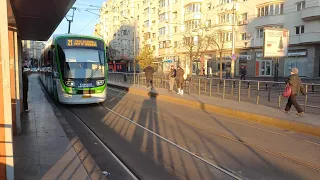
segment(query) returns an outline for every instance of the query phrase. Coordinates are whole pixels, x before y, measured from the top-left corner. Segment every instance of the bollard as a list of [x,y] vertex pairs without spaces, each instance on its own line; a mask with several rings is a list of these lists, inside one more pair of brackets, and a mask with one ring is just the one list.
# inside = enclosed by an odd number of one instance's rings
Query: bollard
[[198,95],[202,94],[201,93],[201,79],[199,77],[198,84]]
[[205,80],[204,85],[204,92],[208,92],[206,91],[207,87],[207,82]]
[[[279,94],[278,95],[278,106],[280,109],[281,105],[281,94],[282,94],[280,90],[279,90],[278,89]],[[281,88],[281,84],[278,84],[279,88],[280,89]]]
[[270,103],[271,99],[271,88],[269,88],[268,95],[268,100]]
[[[304,112],[306,112],[307,107],[307,103],[308,89],[308,85],[306,85],[305,90],[306,93],[304,105]],[[313,85],[312,86],[313,88]]]
[[225,97],[225,80],[223,80],[223,92],[222,99],[226,98]]
[[256,105],[259,105],[259,97],[260,99],[259,94],[260,86],[260,82],[258,82],[257,88],[257,92]]
[[219,80],[219,83],[217,85],[217,94],[219,94],[219,92],[221,80]]
[[212,97],[212,79],[210,79],[210,83],[208,84],[210,84],[209,89],[209,97]]
[[231,92],[232,98],[234,95],[234,89],[235,81],[233,79],[231,82]]
[[312,87],[310,88],[312,88],[312,92],[315,92],[314,87],[314,83],[312,83]]
[[250,100],[251,96],[251,85],[249,81],[248,83],[248,97]]
[[238,87],[239,85],[238,90],[238,102],[241,102],[241,96],[240,98],[241,94],[241,81],[239,81],[239,83]]

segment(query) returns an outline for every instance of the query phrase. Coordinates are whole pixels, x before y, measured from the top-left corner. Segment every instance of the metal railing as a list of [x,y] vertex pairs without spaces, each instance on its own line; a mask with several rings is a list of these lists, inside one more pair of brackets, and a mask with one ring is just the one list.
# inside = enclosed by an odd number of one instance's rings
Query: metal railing
[[[259,105],[265,105],[271,107],[284,108],[287,101],[287,99],[282,97],[282,93],[285,87],[285,82],[264,81],[229,79],[210,78],[202,77],[188,77],[185,81],[184,85],[185,93],[192,94],[202,95],[210,97],[219,97],[223,99],[231,99],[236,100],[239,102],[250,102]],[[320,84],[304,83],[304,86],[308,96],[297,96],[298,103],[303,107],[305,112],[316,114],[320,114]],[[136,82],[133,82],[134,73],[109,73],[108,78],[109,81],[128,84],[135,84],[141,86],[146,86],[146,79],[144,73],[139,74],[135,74],[136,78]],[[165,74],[154,74],[153,83],[154,87],[168,89],[169,87],[169,77]]]

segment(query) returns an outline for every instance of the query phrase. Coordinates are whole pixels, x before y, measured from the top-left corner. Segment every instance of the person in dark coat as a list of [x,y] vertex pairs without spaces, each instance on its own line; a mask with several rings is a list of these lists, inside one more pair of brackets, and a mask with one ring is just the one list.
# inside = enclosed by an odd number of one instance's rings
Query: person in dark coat
[[177,72],[174,66],[175,65],[171,65],[171,67],[169,75],[169,91],[173,91],[174,83],[176,76]]
[[287,114],[290,110],[292,105],[295,107],[298,112],[298,115],[302,115],[304,113],[302,109],[296,99],[297,95],[301,92],[304,95],[306,95],[306,93],[303,85],[300,78],[299,79],[298,73],[298,69],[296,68],[292,68],[291,74],[288,79],[287,82],[287,86],[288,84],[291,88],[291,94],[289,98],[285,108],[285,112],[287,112]]
[[178,94],[183,95],[183,91],[184,77],[184,71],[179,65],[177,68],[176,78],[178,91],[177,95]]
[[28,89],[29,85],[28,78],[29,73],[28,71],[24,71],[22,67],[22,72],[23,88],[23,105],[24,111],[28,112],[29,111],[28,104]]
[[245,80],[246,74],[247,72],[245,67],[243,66],[242,66],[240,71],[241,79],[241,80]]
[[148,65],[148,67],[144,69],[146,80],[147,87],[150,88],[150,85],[152,89],[153,87],[153,79],[154,69],[150,66],[152,65]]

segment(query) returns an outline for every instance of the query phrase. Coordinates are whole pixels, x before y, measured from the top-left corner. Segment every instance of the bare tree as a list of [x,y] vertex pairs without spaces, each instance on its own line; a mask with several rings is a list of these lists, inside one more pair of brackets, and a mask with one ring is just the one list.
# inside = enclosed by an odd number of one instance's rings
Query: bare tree
[[191,76],[192,72],[192,68],[193,62],[197,60],[207,51],[211,44],[210,39],[211,41],[211,36],[208,36],[203,33],[204,30],[200,28],[193,31],[189,31],[185,33],[183,33],[183,46],[186,50],[189,60],[190,72],[189,72]]
[[221,30],[216,30],[212,32],[214,33],[209,34],[208,37],[210,44],[217,50],[215,51],[219,53],[219,57],[220,63],[219,62],[220,69],[219,73],[220,75],[220,79],[222,79],[223,73],[222,68],[223,70],[223,59],[222,54],[224,50],[226,41],[226,33]]

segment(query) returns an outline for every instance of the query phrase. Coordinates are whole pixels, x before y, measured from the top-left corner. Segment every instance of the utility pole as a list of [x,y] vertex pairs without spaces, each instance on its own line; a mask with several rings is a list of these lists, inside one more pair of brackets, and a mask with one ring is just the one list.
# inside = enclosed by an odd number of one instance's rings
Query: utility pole
[[68,19],[67,16],[65,17],[69,24],[68,27],[68,34],[70,34],[71,26],[72,21],[73,23],[74,15],[74,11],[76,10],[80,10],[78,8],[74,7],[70,8],[73,10],[72,13],[71,19]]
[[[232,26],[232,50],[231,55],[234,55],[235,53],[235,26],[236,20],[235,22],[236,18],[236,4],[237,0],[233,0],[233,11]],[[235,70],[235,61],[237,60],[231,60],[231,77],[234,78]]]
[[135,40],[135,30],[133,30],[133,64],[134,78],[134,85],[136,81],[136,61],[135,56],[136,52],[135,54],[136,49]]

